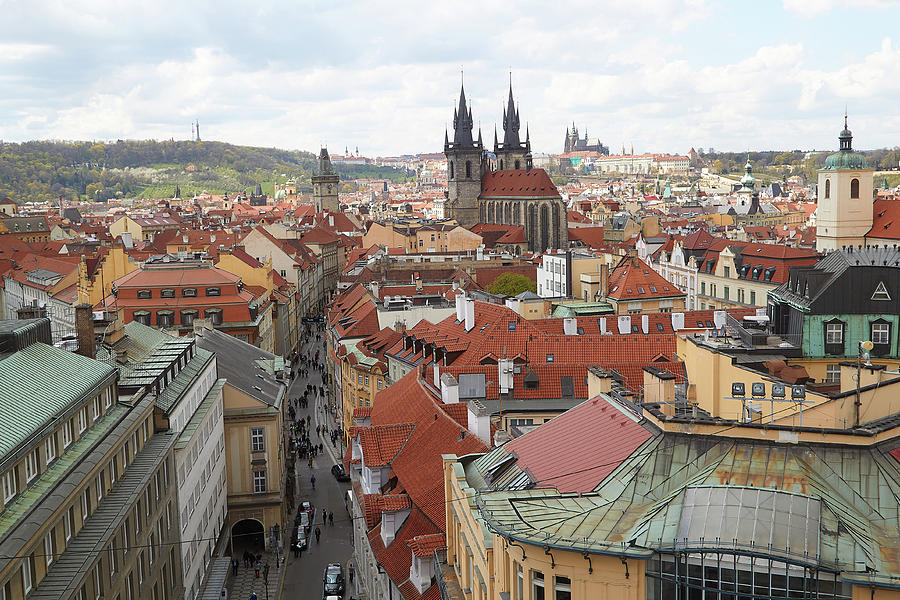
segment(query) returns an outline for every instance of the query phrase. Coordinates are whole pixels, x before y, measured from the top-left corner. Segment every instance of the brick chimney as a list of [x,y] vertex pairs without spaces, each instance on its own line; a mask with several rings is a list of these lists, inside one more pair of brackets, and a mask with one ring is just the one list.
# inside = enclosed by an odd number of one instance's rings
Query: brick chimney
[[91,304],[85,303],[75,305],[75,322],[78,345],[77,353],[90,358],[95,358],[95,336],[93,318],[93,308]]

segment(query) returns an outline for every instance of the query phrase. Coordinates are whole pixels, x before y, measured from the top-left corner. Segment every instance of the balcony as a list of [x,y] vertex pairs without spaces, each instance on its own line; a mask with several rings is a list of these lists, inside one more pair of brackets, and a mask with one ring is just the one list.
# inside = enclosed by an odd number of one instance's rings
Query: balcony
[[441,600],[466,600],[466,596],[463,592],[460,586],[455,572],[452,566],[448,564],[445,550],[434,550],[434,575],[441,594]]

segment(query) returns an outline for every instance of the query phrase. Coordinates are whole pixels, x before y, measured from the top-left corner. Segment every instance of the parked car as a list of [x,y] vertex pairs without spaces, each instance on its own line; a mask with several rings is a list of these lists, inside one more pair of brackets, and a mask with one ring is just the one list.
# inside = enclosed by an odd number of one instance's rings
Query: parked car
[[298,515],[299,519],[298,526],[302,529],[308,534],[311,527],[312,521],[312,514],[309,512],[302,512]]
[[296,532],[296,536],[295,540],[294,545],[298,547],[302,550],[308,548],[308,532],[302,527],[298,527]]
[[342,596],[344,592],[344,577],[341,563],[329,563],[325,569],[323,577],[324,587],[324,592],[325,596],[332,595]]
[[332,467],[331,471],[335,478],[339,481],[349,481],[350,479],[349,475],[346,472],[342,464],[336,464]]

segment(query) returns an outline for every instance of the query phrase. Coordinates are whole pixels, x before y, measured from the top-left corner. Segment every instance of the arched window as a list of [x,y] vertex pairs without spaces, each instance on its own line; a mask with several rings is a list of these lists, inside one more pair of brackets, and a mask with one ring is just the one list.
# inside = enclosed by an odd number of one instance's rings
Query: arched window
[[825,184],[824,194],[824,198],[830,198],[831,186],[831,184],[830,179],[826,179]]
[[466,179],[471,178],[471,161],[466,161],[465,166],[465,175]]
[[514,164],[515,171],[520,169],[520,161],[518,160],[516,160]]
[[858,199],[860,191],[859,189],[860,185],[859,179],[853,178],[850,183],[850,199]]
[[449,178],[452,179],[454,178],[454,165],[453,161],[449,161]]

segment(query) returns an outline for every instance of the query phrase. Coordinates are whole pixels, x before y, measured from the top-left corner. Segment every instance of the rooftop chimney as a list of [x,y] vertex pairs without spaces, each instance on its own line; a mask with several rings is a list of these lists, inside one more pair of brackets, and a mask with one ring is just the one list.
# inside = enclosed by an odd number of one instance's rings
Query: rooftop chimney
[[470,298],[465,298],[465,330],[468,332],[474,328],[475,324],[475,301]]
[[441,399],[444,404],[454,404],[459,403],[459,387],[458,382],[450,373],[444,373],[440,378]]
[[577,318],[568,317],[563,319],[564,334],[568,336],[572,336],[577,335]]
[[645,314],[641,316],[641,325],[642,333],[647,334],[649,331],[649,315]]
[[456,320],[461,323],[465,317],[465,305],[466,297],[464,293],[456,294],[455,300],[456,314]]
[[92,304],[83,303],[75,306],[75,320],[78,345],[77,353],[90,358],[95,358],[95,339]]

